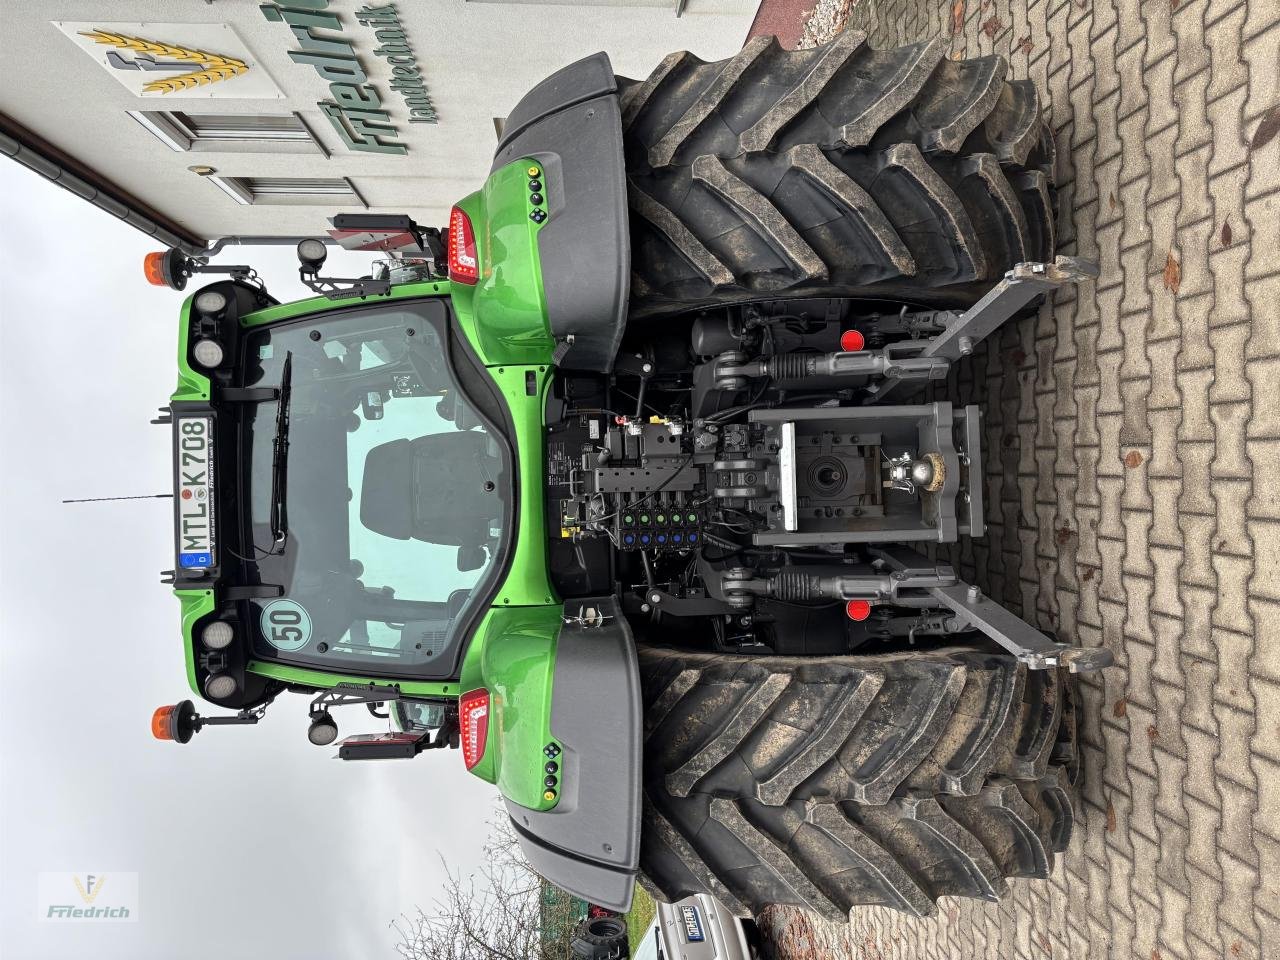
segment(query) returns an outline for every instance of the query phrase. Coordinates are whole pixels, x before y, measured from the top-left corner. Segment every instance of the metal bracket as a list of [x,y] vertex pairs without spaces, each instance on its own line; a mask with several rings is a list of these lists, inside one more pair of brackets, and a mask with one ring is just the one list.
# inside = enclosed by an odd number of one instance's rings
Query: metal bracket
[[925,356],[926,340],[910,340],[887,345],[878,351],[868,349],[850,352],[782,354],[774,357],[749,361],[736,353],[723,354],[714,363],[715,386],[722,390],[742,389],[750,378],[766,377],[782,386],[800,386],[810,379],[849,378],[866,379],[888,377],[916,380],[943,380],[949,372],[950,362],[947,358]]
[[1050,669],[1062,666],[1073,672],[1091,672],[1113,664],[1112,652],[1105,648],[1084,648],[1056,642],[997,603],[984,596],[976,586],[958,582],[949,586],[935,586],[928,590],[929,595],[955,614],[954,623],[947,625],[956,632],[969,628],[976,628],[1006,649],[1031,669]]
[[312,718],[325,713],[329,707],[396,701],[402,697],[399,685],[360,684],[340,683],[316,696],[310,703],[309,712]]
[[252,404],[270,402],[278,400],[280,392],[277,387],[223,387],[219,392],[218,399],[225,403],[237,403]]
[[[1037,296],[1069,283],[1077,283],[1099,276],[1098,264],[1075,257],[1059,256],[1051,263],[1021,263],[1006,273],[1004,278],[975,304],[962,314],[939,335],[926,340],[920,358],[939,358],[949,363],[971,354],[975,346],[1007,321]],[[907,378],[900,376],[891,376],[867,388],[870,401],[880,402]]]
[[[969,629],[978,630],[1007,650],[1030,669],[1048,669],[1065,666],[1071,672],[1091,672],[1112,665],[1114,656],[1107,648],[1084,648],[1056,642],[1039,630],[982,594],[978,587],[953,578],[951,583],[939,583],[923,588],[926,595],[953,613],[947,624],[948,632],[959,632]],[[925,559],[916,552],[899,548],[887,548],[873,551],[889,568],[900,574],[915,573]]]
[[386,296],[390,294],[392,286],[389,280],[381,280],[365,278],[350,278],[322,277],[312,273],[307,273],[300,270],[300,281],[314,292],[332,300],[352,298],[366,299],[372,296]]
[[228,586],[223,590],[223,599],[229,602],[236,602],[242,600],[269,599],[284,596],[284,587],[277,584],[245,584]]
[[575,626],[582,629],[603,627],[607,623],[614,619],[613,616],[604,614],[598,607],[593,606],[579,605],[577,614],[562,616],[563,623],[567,626]]
[[660,587],[649,587],[644,594],[645,601],[651,608],[681,616],[717,616],[734,613],[738,609],[726,602],[707,596],[678,596]]

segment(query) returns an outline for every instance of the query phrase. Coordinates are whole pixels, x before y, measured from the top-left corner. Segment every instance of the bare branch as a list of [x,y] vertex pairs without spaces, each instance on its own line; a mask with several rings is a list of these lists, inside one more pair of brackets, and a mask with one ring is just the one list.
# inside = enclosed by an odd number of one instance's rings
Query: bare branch
[[399,936],[397,952],[401,960],[563,960],[570,955],[570,942],[577,915],[570,898],[563,894],[548,895],[550,890],[532,869],[522,852],[506,811],[498,807],[484,848],[486,863],[477,873],[464,877],[441,859],[446,879],[429,910],[418,909],[413,917],[404,916],[391,924]]

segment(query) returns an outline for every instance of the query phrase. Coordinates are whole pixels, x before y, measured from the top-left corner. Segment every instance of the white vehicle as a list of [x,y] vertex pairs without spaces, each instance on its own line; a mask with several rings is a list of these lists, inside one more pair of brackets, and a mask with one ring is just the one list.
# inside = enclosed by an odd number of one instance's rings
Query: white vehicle
[[713,898],[704,894],[698,894],[672,904],[657,902],[655,919],[632,954],[632,960],[751,960],[758,955],[753,946],[755,935],[754,925],[735,916]]

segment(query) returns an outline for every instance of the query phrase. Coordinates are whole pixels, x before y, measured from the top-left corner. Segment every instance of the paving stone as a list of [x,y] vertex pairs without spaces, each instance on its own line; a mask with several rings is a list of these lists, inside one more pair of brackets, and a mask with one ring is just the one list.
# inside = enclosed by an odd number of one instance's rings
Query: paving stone
[[[968,374],[952,379],[953,395],[985,406],[991,510],[988,537],[952,551],[990,593],[1080,643],[1112,648],[1118,665],[1083,684],[1080,695],[1084,822],[1049,883],[1014,882],[1004,904],[947,901],[937,918],[918,922],[884,910],[855,910],[834,956],[897,960],[1006,957],[1280,959],[1280,591],[1280,421],[1280,136],[1251,154],[1249,144],[1266,112],[1280,103],[1280,5],[1274,0],[968,0],[963,31],[950,38],[951,5],[943,0],[858,0],[851,18],[884,44],[943,35],[953,51],[999,53],[1042,88],[1059,152],[1064,247],[1098,259],[1102,276],[1001,335]],[[981,27],[994,14],[1005,24],[992,38]],[[1166,280],[1171,255],[1180,277]],[[1026,36],[1031,54],[1013,48]]]
[[[1250,635],[1254,640],[1254,650],[1245,665],[1253,682],[1267,681],[1280,684],[1280,603],[1260,597],[1249,598],[1249,612],[1256,629]],[[1279,737],[1280,731],[1274,731]]]

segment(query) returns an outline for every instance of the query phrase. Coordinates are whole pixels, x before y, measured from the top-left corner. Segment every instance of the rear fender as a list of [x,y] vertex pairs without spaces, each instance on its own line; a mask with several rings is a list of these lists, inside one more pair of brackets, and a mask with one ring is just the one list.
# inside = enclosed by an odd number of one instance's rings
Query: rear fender
[[551,701],[551,735],[562,751],[553,758],[558,768],[560,795],[554,807],[537,811],[505,797],[505,803],[525,856],[544,878],[571,894],[620,912],[629,909],[639,859],[642,705],[636,654],[630,627],[612,597],[595,600],[574,600],[572,614],[593,606],[604,618],[599,626],[562,625],[557,641]]
[[510,113],[493,165],[494,172],[526,158],[535,160],[542,169],[548,217],[536,234],[548,322],[554,338],[569,347],[561,362],[561,367],[610,372],[624,331],[629,291],[630,243],[621,118],[616,81],[607,54],[598,53],[558,71],[530,91]]

